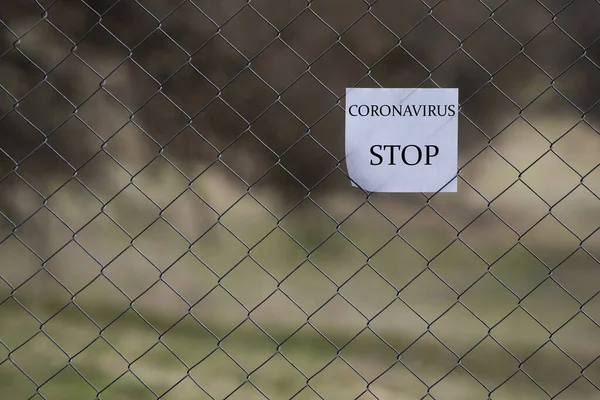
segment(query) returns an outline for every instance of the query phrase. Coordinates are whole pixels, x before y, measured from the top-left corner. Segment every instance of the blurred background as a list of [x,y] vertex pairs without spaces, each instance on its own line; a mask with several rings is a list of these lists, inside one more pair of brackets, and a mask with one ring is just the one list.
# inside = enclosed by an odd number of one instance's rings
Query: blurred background
[[[600,3],[594,0],[286,0],[7,0],[0,3],[0,398],[13,399],[456,399],[600,399],[600,133]],[[351,186],[344,160],[344,95],[346,87],[458,87],[460,96],[458,193],[424,194],[366,193]]]

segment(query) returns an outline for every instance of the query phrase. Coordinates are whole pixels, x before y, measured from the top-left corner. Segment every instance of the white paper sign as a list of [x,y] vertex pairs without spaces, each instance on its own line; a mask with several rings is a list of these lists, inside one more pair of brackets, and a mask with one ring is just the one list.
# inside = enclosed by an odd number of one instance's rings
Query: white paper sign
[[346,163],[352,184],[370,192],[457,192],[458,150],[458,89],[411,89],[347,88],[346,93]]

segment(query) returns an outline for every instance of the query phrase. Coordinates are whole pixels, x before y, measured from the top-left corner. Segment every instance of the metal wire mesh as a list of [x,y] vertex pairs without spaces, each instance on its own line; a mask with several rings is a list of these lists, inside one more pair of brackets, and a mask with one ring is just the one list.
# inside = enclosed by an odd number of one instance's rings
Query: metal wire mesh
[[[414,399],[595,398],[600,396],[600,226],[599,99],[600,33],[594,15],[600,12],[598,1],[289,1],[245,1],[39,0],[2,5],[0,183],[0,394],[11,399],[355,398],[360,399]],[[345,87],[396,87],[459,87],[461,96],[459,194],[380,195],[351,188],[342,150]]]

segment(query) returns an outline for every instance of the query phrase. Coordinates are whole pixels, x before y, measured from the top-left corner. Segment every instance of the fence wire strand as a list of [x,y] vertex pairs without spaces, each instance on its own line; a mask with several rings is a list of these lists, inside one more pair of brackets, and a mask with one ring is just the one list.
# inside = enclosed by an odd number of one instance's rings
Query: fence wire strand
[[[307,0],[287,22],[273,21],[265,14],[264,1],[224,2],[222,7],[240,6],[236,11],[232,11],[222,20],[211,13],[217,2],[184,0],[176,3],[167,1],[157,2],[119,0],[110,2],[75,0],[68,2],[67,7],[85,7],[89,20],[93,21],[76,40],[53,18],[55,9],[61,5],[61,1],[35,1],[37,21],[29,21],[28,29],[14,26],[1,10],[11,8],[6,5],[0,6],[0,23],[11,43],[0,55],[0,66],[11,54],[18,53],[31,72],[24,72],[32,76],[39,76],[38,83],[17,94],[4,79],[0,80],[0,89],[9,100],[10,107],[3,106],[0,121],[18,116],[25,125],[42,137],[39,143],[22,154],[0,147],[0,156],[10,163],[10,168],[0,168],[0,185],[16,179],[17,184],[25,187],[40,199],[38,207],[19,220],[15,219],[12,210],[0,208],[0,217],[9,227],[5,236],[0,229],[0,249],[16,241],[35,257],[38,269],[16,284],[9,276],[10,257],[0,261],[0,283],[9,288],[1,293],[0,316],[5,312],[0,325],[10,326],[13,322],[7,306],[14,303],[38,324],[32,336],[25,331],[16,341],[2,335],[8,328],[0,330],[0,368],[14,367],[32,388],[24,398],[33,399],[63,399],[60,394],[48,394],[47,389],[67,371],[73,371],[90,389],[91,398],[101,399],[150,398],[162,399],[183,398],[176,389],[189,382],[193,383],[193,398],[249,398],[248,386],[252,387],[256,398],[283,398],[256,382],[255,377],[265,367],[277,360],[283,360],[304,383],[287,394],[285,398],[296,399],[313,398],[400,399],[505,398],[502,389],[517,376],[524,378],[542,392],[540,398],[594,398],[600,394],[600,380],[591,372],[600,357],[595,343],[583,349],[588,356],[583,363],[581,357],[574,356],[554,338],[573,321],[585,318],[591,336],[597,338],[600,328],[598,321],[586,309],[600,295],[600,286],[596,283],[594,293],[582,300],[572,288],[556,277],[556,272],[578,254],[584,253],[600,268],[597,252],[586,247],[599,230],[600,226],[584,234],[573,228],[555,212],[575,191],[584,190],[598,203],[600,198],[594,191],[593,182],[600,163],[588,171],[582,172],[571,164],[556,148],[565,137],[582,125],[600,135],[596,127],[587,117],[600,102],[596,101],[583,107],[560,90],[556,83],[579,63],[585,60],[596,69],[600,69],[595,59],[590,55],[600,36],[588,44],[582,43],[559,23],[562,14],[571,9],[575,1],[564,2],[557,8],[539,0],[533,1],[546,12],[546,24],[540,26],[537,33],[524,41],[496,18],[509,1],[495,2],[479,0],[470,3],[484,9],[487,14],[466,34],[455,33],[439,15],[438,10],[448,3],[420,0],[422,13],[416,24],[402,32],[386,23],[377,10],[378,3],[386,0],[363,0],[364,9],[359,16],[340,29],[325,16],[320,15],[320,4],[325,1]],[[312,196],[330,177],[342,175],[350,187],[350,178],[344,168],[345,158],[334,151],[313,133],[321,123],[335,113],[344,112],[344,96],[335,88],[330,88],[326,82],[315,70],[319,62],[330,55],[334,48],[341,48],[367,72],[358,79],[345,80],[346,87],[359,87],[363,86],[386,87],[386,82],[379,82],[374,70],[395,52],[401,51],[425,72],[422,80],[413,87],[445,87],[445,82],[437,82],[436,73],[448,65],[449,60],[458,55],[465,57],[485,73],[486,78],[469,91],[466,97],[461,96],[461,107],[477,98],[485,90],[494,89],[517,110],[509,120],[502,123],[504,127],[493,132],[477,123],[468,113],[460,111],[461,123],[469,123],[487,143],[462,162],[458,171],[459,189],[473,192],[484,205],[466,225],[456,221],[452,214],[435,201],[444,194],[419,194],[418,206],[403,220],[388,216],[387,208],[373,201],[374,194],[357,188],[363,198],[341,217]],[[556,199],[547,198],[523,178],[536,164],[549,155],[554,156],[576,175],[580,183]],[[573,125],[568,127],[556,138],[548,138],[534,121],[528,119],[526,109],[550,93],[557,95],[580,115]],[[580,55],[558,72],[548,72],[527,50],[529,45],[540,38],[549,27],[558,30],[579,49]],[[550,85],[525,102],[513,99],[496,78],[518,58],[524,58],[550,81]],[[535,160],[525,167],[518,165],[493,143],[517,121],[524,122],[547,146],[544,152],[535,156]],[[511,40],[518,50],[498,67],[490,69],[467,50],[466,42],[491,23]],[[525,186],[548,210],[525,230],[512,226],[511,222],[492,207],[515,188]],[[539,289],[550,282],[560,288],[570,301],[576,302],[577,311],[554,327],[547,327],[543,320],[525,305],[530,297],[537,296]],[[578,243],[556,262],[549,262],[536,254],[537,250],[527,245],[524,237],[550,220],[558,224],[573,236]],[[483,154],[491,152],[506,163],[517,176],[500,191],[491,195],[478,189],[478,183],[472,181],[463,173]],[[485,215],[493,215],[516,238],[512,244],[504,248],[493,260],[464,238],[464,234]],[[435,63],[424,62],[404,44],[425,21],[433,22],[456,42],[456,46]],[[378,55],[374,61],[365,61],[344,42],[346,34],[366,19],[376,22],[393,40],[394,44]],[[524,291],[515,288],[496,272],[496,266],[517,250],[522,251],[545,268],[546,277]],[[335,354],[323,365],[310,372],[296,363],[295,356],[286,355],[285,347],[298,333],[307,329],[317,334],[323,346],[331,346]],[[522,313],[544,331],[544,339],[524,354],[511,348],[494,336],[494,332],[518,313]],[[357,252],[367,261],[340,280],[314,261],[316,255],[333,237],[341,237],[349,247],[348,251]],[[465,248],[486,268],[478,272],[478,277],[459,289],[433,265],[450,252],[452,247],[458,245]],[[61,275],[47,267],[59,254],[74,245],[98,266],[98,273],[75,290]],[[398,240],[425,264],[418,273],[401,283],[396,282],[374,265],[374,259],[391,246],[397,246]],[[500,285],[514,300],[493,323],[463,299],[468,292],[486,279],[493,279],[495,285]],[[46,328],[74,308],[96,331],[97,336],[74,352],[67,349]],[[296,199],[293,205],[282,213],[272,204],[262,201],[255,188],[274,170],[282,171],[304,191],[304,195]],[[49,151],[69,168],[70,177],[50,190],[37,188],[21,169],[42,151]],[[247,188],[224,208],[215,205],[194,187],[215,165],[224,168],[227,174]],[[185,60],[178,68],[156,76],[133,56],[157,33],[167,42],[162,46],[174,46]],[[305,77],[316,83],[336,101],[325,112],[306,120],[295,107],[286,104],[285,96],[300,85]],[[550,389],[524,366],[549,347],[560,353],[556,357],[578,371],[559,389]],[[169,273],[188,257],[201,264],[216,281],[215,285],[197,298],[191,299],[167,278]],[[224,154],[249,136],[261,145],[274,162],[250,180],[239,168],[228,165]],[[365,273],[372,274],[396,294],[374,313],[365,312],[344,290],[353,284],[358,276]],[[275,99],[251,116],[244,112],[240,112],[225,94],[236,81],[248,74],[257,80]],[[107,272],[124,256],[133,253],[154,268],[155,280],[133,295]],[[229,24],[242,14],[250,12],[266,29],[272,30],[272,37],[251,54],[239,48],[225,34]],[[39,125],[22,107],[43,87],[48,88],[71,108],[67,118],[56,122],[51,129]],[[75,181],[98,206],[85,223],[74,228],[60,212],[53,210],[52,203]],[[320,329],[313,319],[333,301],[340,301],[361,320],[362,328],[354,332],[345,332],[348,336],[341,345],[339,340],[330,338],[327,329]],[[334,288],[315,309],[308,309],[294,295],[288,294],[284,288],[306,265],[314,269],[322,281]],[[205,132],[194,125],[215,104],[225,108],[246,126],[241,132],[235,132],[228,144],[213,144]],[[134,233],[108,210],[126,191],[136,189],[156,212],[153,217]],[[159,265],[140,243],[158,223],[168,225],[185,244],[186,250],[165,265]],[[329,159],[330,164],[317,180],[307,183],[283,162],[286,156],[307,140]],[[281,45],[302,64],[302,72],[284,84],[274,83],[272,77],[264,76],[256,65],[274,43]],[[128,54],[106,73],[80,54],[80,49],[97,29],[111,37]],[[283,109],[305,132],[282,149],[255,132],[255,127],[267,114]],[[276,350],[262,361],[250,366],[222,343],[250,326],[269,341]],[[191,71],[206,82],[216,94],[193,112],[179,99],[170,97],[168,87],[183,70]],[[405,293],[432,275],[441,283],[454,299],[436,311],[434,318],[423,316],[421,311],[405,298]],[[87,353],[100,343],[107,346],[127,366],[100,384],[91,379],[87,372],[79,368],[75,360]],[[200,358],[191,363],[181,351],[164,339],[191,320],[196,325],[202,328],[217,345]],[[364,374],[346,354],[346,349],[361,341],[361,335],[370,334],[395,357],[375,373]],[[342,227],[367,208],[382,219],[394,232],[373,248],[366,249],[361,246],[361,239],[345,233]],[[42,275],[48,276],[62,288],[68,299],[45,315],[39,315],[28,302],[21,299],[20,293]],[[128,305],[115,314],[101,321],[79,304],[79,299],[101,281],[110,283]],[[259,301],[248,304],[225,284],[248,261],[258,266],[257,272],[273,283],[273,287]],[[165,215],[189,194],[215,217],[201,235],[191,236]],[[141,349],[135,357],[127,354],[116,341],[105,334],[125,318],[139,318],[157,339],[152,344]],[[141,166],[129,166],[110,150],[111,141],[133,125],[156,150],[153,156],[144,160]],[[275,234],[281,234],[305,254],[294,267],[282,273],[274,271],[255,254]],[[490,383],[488,379],[479,375],[477,363],[473,368],[466,362],[483,344],[493,342],[516,366],[498,382]],[[105,219],[127,237],[128,244],[115,254],[101,258],[93,251],[88,249],[90,243],[80,239],[99,217]],[[192,131],[214,154],[199,171],[191,173],[169,154],[169,147],[186,131]],[[215,230],[219,229],[234,238],[246,254],[223,270],[215,267],[204,252],[195,248]],[[250,198],[258,205],[272,224],[265,234],[252,241],[244,240],[244,234],[226,221],[235,208]],[[254,317],[258,310],[281,295],[302,317],[302,322],[284,335],[274,333]],[[454,238],[432,252],[426,251],[403,232],[422,216],[424,212],[431,212],[444,227],[438,230],[450,229]],[[313,57],[306,56],[285,38],[287,31],[307,17],[317,21],[333,35],[333,41],[318,44],[319,52]],[[421,322],[424,329],[399,346],[373,327],[380,318],[389,319],[390,310],[399,305]],[[109,134],[97,130],[82,113],[87,104],[100,94],[106,95],[128,114],[128,118]],[[191,13],[191,8],[198,13],[189,15],[190,20],[205,18],[212,26],[212,32],[193,52],[165,28],[171,18],[180,12]],[[98,193],[81,175],[82,170],[92,167],[98,156],[107,157],[126,175],[127,182],[109,196]],[[194,310],[204,302],[216,307],[209,299],[219,293],[225,293],[245,316],[224,332],[218,332],[213,329],[213,323],[195,315]],[[289,216],[308,203],[334,227],[310,246],[285,224]],[[125,99],[109,85],[125,64],[135,66],[157,89],[138,105],[131,105],[132,101]],[[176,132],[167,139],[157,137],[139,117],[139,112],[159,97],[188,122],[171,127]],[[444,339],[444,332],[439,332],[433,327],[440,321],[451,318],[456,309],[466,312],[469,319],[486,333],[460,350]],[[188,310],[184,313],[166,323],[157,324],[147,312],[137,306],[159,286],[168,288]],[[73,58],[99,83],[82,98],[74,99],[53,82],[52,75]],[[83,129],[92,134],[98,144],[91,153],[85,153],[85,160],[77,164],[58,147],[54,147],[54,140],[69,123],[77,122]],[[158,350],[168,352],[163,357],[174,358],[181,369],[179,373],[166,390],[156,388],[150,375],[141,375],[134,365]],[[67,230],[71,238],[58,247],[47,249],[32,244],[22,232],[42,213],[49,213],[54,223]],[[207,374],[207,379],[200,379],[191,372],[217,356],[223,356],[239,369],[242,378],[224,393],[217,393],[206,384],[220,373]],[[160,160],[186,182],[165,202],[149,192],[139,181]],[[420,365],[406,360],[407,355],[419,347],[425,340],[434,342],[438,352],[450,355],[454,361],[453,367],[445,369],[436,379],[423,378]],[[195,64],[194,59],[213,44],[218,40],[237,58],[243,60],[243,67],[223,74],[218,82],[213,80],[215,73]],[[71,49],[48,69],[48,61],[57,58],[50,48],[42,55],[42,60],[32,56],[23,43],[41,26],[47,26],[69,43]],[[107,22],[111,14],[126,3],[138,10],[129,17],[130,30],[143,18],[151,18],[153,27],[133,44],[130,39],[120,38]],[[41,379],[31,372],[31,363],[22,364],[16,356],[20,351],[36,344],[40,337],[46,338],[57,351],[51,359],[42,358],[37,362],[57,366],[52,373]],[[363,389],[349,397],[321,393],[320,385],[315,383],[324,374],[327,380],[340,379],[342,388],[348,382],[358,383]],[[443,383],[459,373],[464,374],[460,379],[475,382],[481,396],[468,395],[464,397],[445,387]],[[387,397],[374,389],[378,382],[397,367],[406,370],[412,378],[402,377]],[[136,385],[145,388],[145,394],[135,393],[111,396],[111,388],[127,377],[135,378]],[[336,363],[343,363],[346,373],[333,377],[327,375],[326,370]],[[414,379],[422,385],[422,391],[404,391],[403,384]],[[12,378],[0,379],[0,392],[11,393]],[[317,290],[317,283],[305,285],[306,296],[311,297],[310,290]],[[2,186],[3,195],[17,202],[17,197]],[[3,136],[20,135],[17,131],[9,132],[0,127]],[[517,326],[511,333],[516,337],[523,334]],[[370,349],[366,345],[361,351],[369,359]],[[343,135],[342,126],[330,135]],[[423,357],[434,366],[439,360]],[[517,389],[516,396],[530,398],[529,394],[520,393]],[[577,389],[583,382],[592,389]],[[361,290],[368,294],[372,289],[365,285]],[[547,360],[558,368],[561,361]],[[498,232],[489,234],[488,242],[492,241]],[[31,7],[24,4],[12,7],[17,9]],[[243,35],[253,36],[252,27]],[[599,6],[598,2],[588,2],[590,7]],[[79,335],[76,329],[70,331],[69,335]],[[250,97],[237,101],[254,102]],[[158,11],[149,3],[163,7]],[[251,347],[254,343],[250,340],[244,346]],[[487,363],[493,364],[497,361],[492,357]],[[368,43],[369,37],[363,35],[362,40]],[[283,381],[281,385],[292,385]]]

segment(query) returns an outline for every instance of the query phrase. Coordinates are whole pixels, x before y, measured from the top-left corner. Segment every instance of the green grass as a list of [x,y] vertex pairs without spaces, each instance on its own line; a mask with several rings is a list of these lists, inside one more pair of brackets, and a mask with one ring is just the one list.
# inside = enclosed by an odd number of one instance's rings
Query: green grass
[[[600,328],[591,320],[600,321],[600,300],[596,294],[600,277],[598,264],[581,250],[549,275],[549,269],[520,246],[509,251],[516,239],[498,228],[465,233],[463,238],[480,256],[456,240],[456,234],[443,223],[417,224],[402,232],[410,245],[394,235],[395,229],[370,213],[341,225],[335,235],[336,224],[314,210],[282,220],[280,224],[305,250],[276,226],[277,221],[254,209],[243,208],[226,216],[221,221],[249,246],[250,250],[222,227],[214,228],[191,248],[200,260],[186,252],[190,245],[162,220],[137,238],[133,249],[130,239],[104,216],[77,235],[77,243],[107,267],[103,269],[64,232],[57,230],[46,243],[26,230],[22,236],[36,251],[52,253],[68,242],[40,271],[39,261],[13,237],[0,246],[0,274],[12,287],[0,281],[0,399],[103,399],[130,400],[153,399],[263,399],[262,393],[272,399],[329,399],[421,399],[429,392],[434,399],[453,400],[492,399],[546,399],[564,391],[557,399],[591,399],[599,392],[580,375],[584,366],[588,380],[600,386],[600,362],[593,362],[600,349]],[[523,241],[552,268],[575,249],[568,242],[561,246],[543,246],[543,241],[531,242]],[[137,234],[157,216],[138,212],[131,218],[115,212],[114,218]],[[211,221],[197,221],[190,213],[190,223],[176,226],[198,237]],[[186,221],[187,213],[172,221]],[[82,211],[81,222],[90,217]]]

